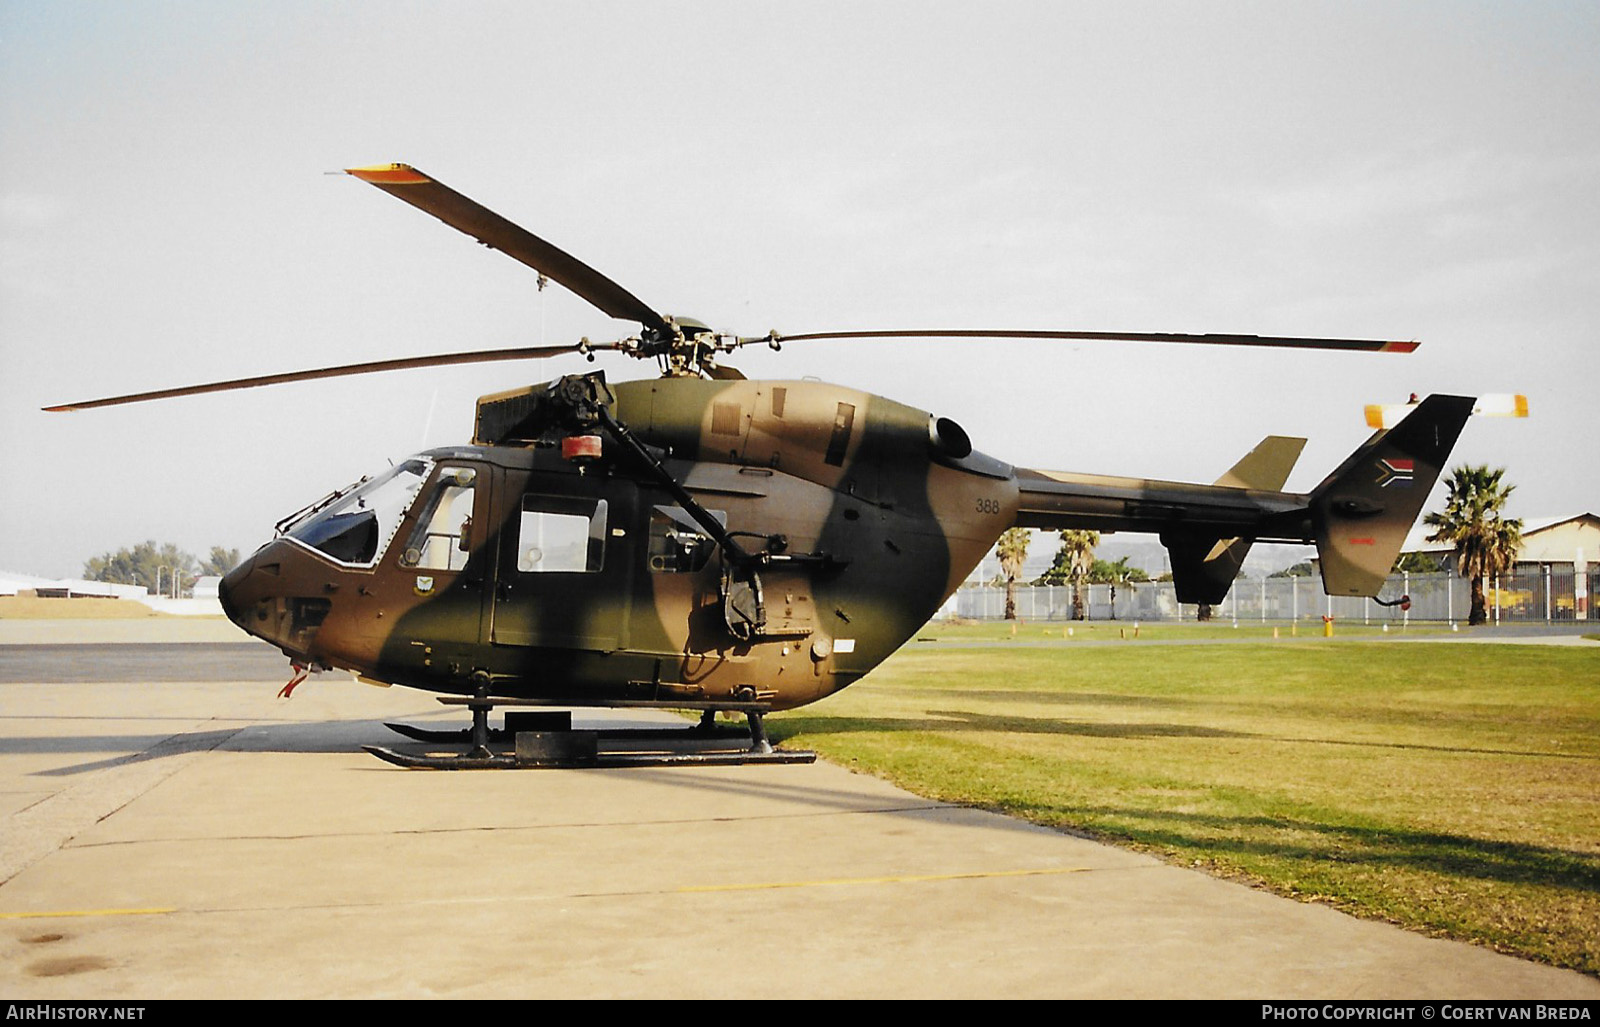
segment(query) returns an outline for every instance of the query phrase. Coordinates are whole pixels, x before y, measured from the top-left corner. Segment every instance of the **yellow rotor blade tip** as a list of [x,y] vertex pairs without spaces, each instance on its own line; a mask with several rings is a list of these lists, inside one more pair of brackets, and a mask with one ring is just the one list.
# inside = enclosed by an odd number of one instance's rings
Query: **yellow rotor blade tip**
[[400,185],[407,184],[422,184],[431,181],[427,176],[408,165],[399,163],[384,164],[351,168],[346,169],[347,173],[364,181],[374,184]]

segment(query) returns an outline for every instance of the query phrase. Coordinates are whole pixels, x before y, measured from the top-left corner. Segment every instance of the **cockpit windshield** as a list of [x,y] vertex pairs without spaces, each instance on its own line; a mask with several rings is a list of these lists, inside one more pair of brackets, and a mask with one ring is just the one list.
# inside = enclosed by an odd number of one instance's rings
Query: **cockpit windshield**
[[424,458],[412,458],[338,496],[326,505],[309,511],[285,528],[287,536],[344,564],[370,567],[380,559],[431,470],[432,462]]

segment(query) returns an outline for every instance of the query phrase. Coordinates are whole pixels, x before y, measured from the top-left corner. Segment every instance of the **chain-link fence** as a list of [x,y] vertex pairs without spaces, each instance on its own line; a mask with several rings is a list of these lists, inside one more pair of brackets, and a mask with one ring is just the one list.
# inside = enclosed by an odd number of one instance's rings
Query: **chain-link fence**
[[[1470,613],[1472,582],[1448,573],[1392,575],[1380,595],[1387,601],[1410,595],[1410,610],[1384,605],[1368,598],[1326,596],[1318,578],[1305,577],[1238,580],[1223,601],[1212,608],[1213,620],[1260,621],[1320,621],[1324,617],[1372,624],[1407,621],[1467,622]],[[1489,620],[1554,622],[1586,619],[1589,615],[1587,598],[1600,586],[1600,567],[1588,570],[1587,581],[1579,581],[1571,564],[1520,568],[1517,572],[1484,582],[1486,610]],[[1082,603],[1086,620],[1151,621],[1196,620],[1197,606],[1178,603],[1172,582],[1082,586]],[[1065,586],[1020,586],[1015,589],[1016,616],[1029,621],[1064,621],[1073,619],[1073,588]],[[968,620],[1003,620],[1006,590],[998,585],[960,589],[945,610]]]

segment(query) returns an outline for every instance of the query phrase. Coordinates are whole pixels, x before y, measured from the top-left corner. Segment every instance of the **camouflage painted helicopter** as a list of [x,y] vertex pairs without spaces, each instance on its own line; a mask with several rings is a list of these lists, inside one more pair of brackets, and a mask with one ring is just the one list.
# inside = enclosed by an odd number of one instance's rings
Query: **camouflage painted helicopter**
[[1156,532],[1169,551],[1180,603],[1219,603],[1254,541],[1315,542],[1328,594],[1375,596],[1475,401],[1471,397],[1429,396],[1393,428],[1375,434],[1307,495],[1281,491],[1305,440],[1270,436],[1212,485],[1021,469],[978,452],[957,422],[853,389],[812,381],[751,381],[719,359],[737,348],[808,340],[891,336],[1088,339],[1408,352],[1415,342],[1072,331],[849,331],[731,337],[689,318],[664,316],[594,269],[406,164],[350,168],[350,173],[520,261],[639,331],[621,340],[388,360],[171,389],[46,408],[68,410],[374,371],[611,350],[660,363],[660,378],[611,384],[597,371],[479,398],[472,444],[424,451],[284,518],[269,541],[223,579],[223,609],[240,628],[282,649],[298,670],[344,668],[365,679],[441,692],[473,711],[466,755],[436,757],[372,750],[405,766],[460,767],[596,761],[597,747],[563,748],[537,729],[521,732],[517,757],[488,747],[519,732],[490,733],[486,716],[495,705],[654,706],[703,711],[702,729],[720,709],[749,717],[749,749],[705,761],[807,758],[771,750],[761,717],[821,699],[866,675],[927,622],[1008,527]]

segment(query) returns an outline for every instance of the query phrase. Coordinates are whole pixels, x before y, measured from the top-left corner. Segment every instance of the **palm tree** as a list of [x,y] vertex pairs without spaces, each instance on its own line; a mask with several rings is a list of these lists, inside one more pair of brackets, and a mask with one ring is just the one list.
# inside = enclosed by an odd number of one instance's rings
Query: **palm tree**
[[1072,585],[1073,620],[1084,620],[1084,608],[1082,588],[1086,576],[1093,563],[1093,553],[1100,541],[1100,532],[1085,530],[1064,530],[1059,533],[1061,543],[1052,572],[1059,570]]
[[1522,519],[1506,519],[1502,512],[1514,485],[1503,483],[1504,468],[1491,470],[1486,466],[1461,465],[1453,469],[1447,483],[1446,505],[1442,512],[1428,514],[1423,522],[1434,530],[1428,541],[1452,543],[1456,551],[1459,574],[1472,580],[1469,625],[1482,625],[1487,619],[1484,586],[1484,577],[1502,573],[1512,568],[1521,547]]
[[1002,533],[997,543],[996,552],[1006,584],[1005,620],[1016,620],[1014,591],[1016,578],[1021,572],[1031,539],[1031,530],[1024,528],[1011,528]]

